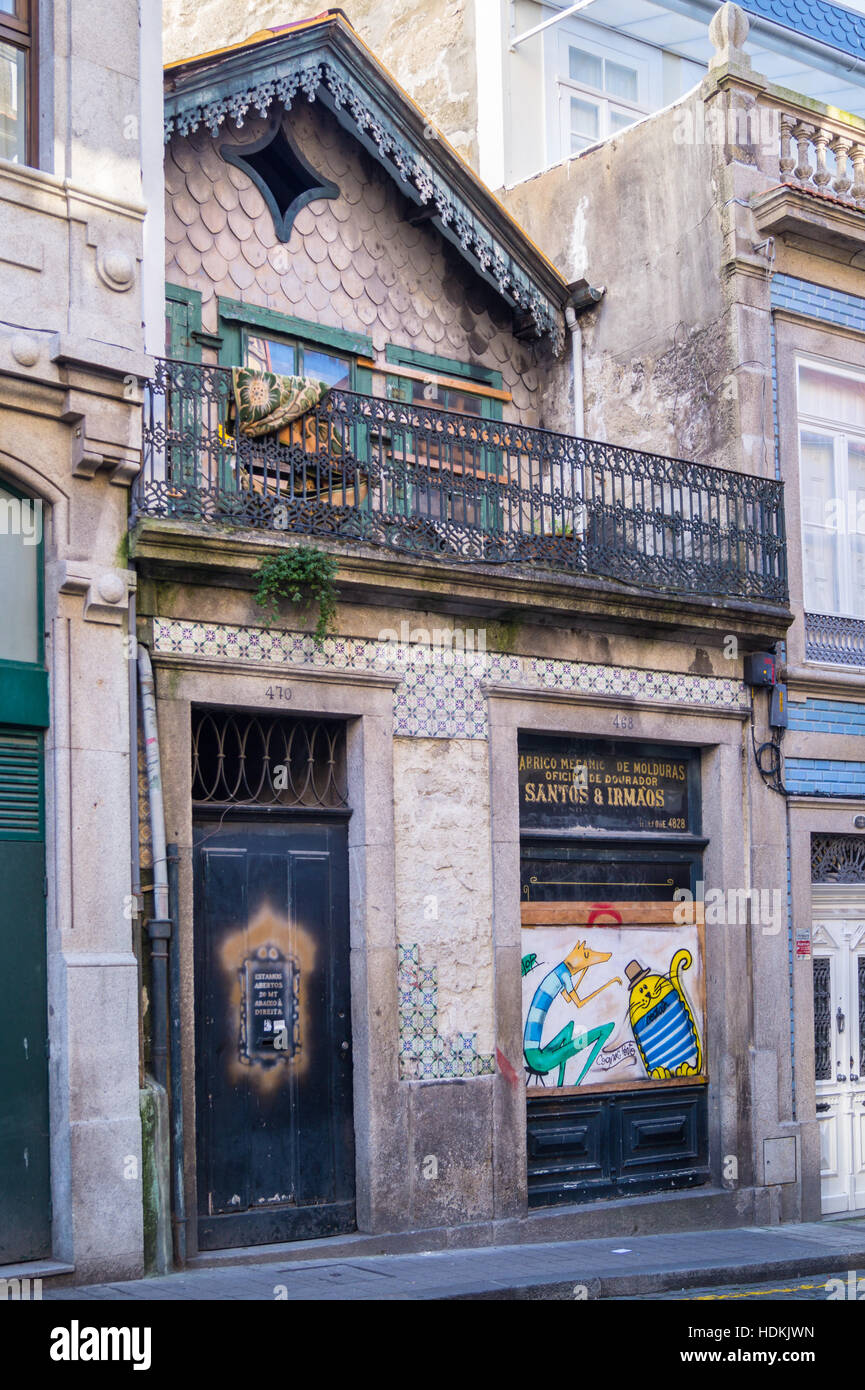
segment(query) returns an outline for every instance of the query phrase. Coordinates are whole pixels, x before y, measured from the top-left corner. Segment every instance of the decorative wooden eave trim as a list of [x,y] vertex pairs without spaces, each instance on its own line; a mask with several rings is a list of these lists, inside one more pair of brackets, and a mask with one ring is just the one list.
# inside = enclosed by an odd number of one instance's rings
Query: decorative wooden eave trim
[[255,39],[246,45],[175,65],[166,71],[165,142],[176,132],[185,136],[205,125],[214,137],[228,118],[240,129],[250,109],[264,117],[276,100],[288,111],[297,97],[320,101],[386,171],[409,201],[430,212],[430,221],[517,315],[527,317],[536,338],[548,337],[557,356],[564,346],[564,309],[570,296],[567,282],[375,58],[340,14],[331,12],[321,20]]

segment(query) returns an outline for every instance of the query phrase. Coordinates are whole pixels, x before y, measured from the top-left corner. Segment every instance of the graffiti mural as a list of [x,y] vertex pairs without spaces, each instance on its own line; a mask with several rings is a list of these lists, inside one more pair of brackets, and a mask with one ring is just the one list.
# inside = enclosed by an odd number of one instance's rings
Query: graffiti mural
[[621,923],[613,906],[587,912],[584,927],[543,925],[523,929],[522,976],[525,1068],[528,1086],[619,1088],[681,1077],[703,1077],[704,982],[701,926]]

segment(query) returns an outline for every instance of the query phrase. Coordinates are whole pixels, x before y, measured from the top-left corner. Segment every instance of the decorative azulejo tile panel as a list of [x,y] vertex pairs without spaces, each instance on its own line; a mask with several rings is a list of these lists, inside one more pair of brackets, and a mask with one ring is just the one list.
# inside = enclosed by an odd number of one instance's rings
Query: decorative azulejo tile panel
[[399,1073],[401,1080],[426,1080],[439,1081],[493,1074],[495,1070],[495,1056],[477,1053],[477,1033],[464,1034],[458,1032],[453,1039],[443,1038],[438,1031],[437,968],[421,966],[419,946],[415,944],[398,945]]
[[154,652],[230,660],[398,674],[402,678],[394,691],[394,735],[431,738],[487,739],[488,733],[485,685],[511,685],[528,693],[555,690],[633,698],[669,706],[687,704],[719,709],[748,708],[748,690],[739,680],[479,651],[462,651],[430,645],[334,637],[317,646],[309,635],[284,631],[156,618],[154,622]]

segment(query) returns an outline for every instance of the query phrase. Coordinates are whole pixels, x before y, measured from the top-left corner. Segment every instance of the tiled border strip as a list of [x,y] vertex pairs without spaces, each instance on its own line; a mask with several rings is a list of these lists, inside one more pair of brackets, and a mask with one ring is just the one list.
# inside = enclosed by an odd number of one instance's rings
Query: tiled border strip
[[488,739],[485,685],[500,685],[539,694],[546,691],[636,699],[661,706],[705,706],[707,710],[741,711],[749,707],[747,688],[736,679],[513,655],[496,652],[450,651],[441,647],[338,637],[326,638],[319,648],[307,634],[260,628],[156,618],[154,622],[154,653],[296,667],[387,673],[402,677],[394,692],[394,735],[407,737]]

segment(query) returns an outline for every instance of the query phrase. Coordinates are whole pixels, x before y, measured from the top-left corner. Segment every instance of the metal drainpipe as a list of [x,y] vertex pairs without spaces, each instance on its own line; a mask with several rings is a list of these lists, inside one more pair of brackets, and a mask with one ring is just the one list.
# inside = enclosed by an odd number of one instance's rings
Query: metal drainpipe
[[163,796],[156,716],[154,679],[148,649],[139,643],[137,650],[137,658],[141,695],[141,708],[147,772],[153,867],[154,917],[146,924],[151,943],[151,1000],[152,1018],[151,1061],[154,1080],[167,1089],[168,1070],[168,942],[171,936]]
[[574,436],[579,439],[584,437],[584,405],[582,355],[582,339],[579,319],[573,306],[569,305],[566,310],[566,321],[571,337],[573,390],[574,394],[573,423]]
[[572,360],[572,371],[574,394],[573,424],[575,438],[585,437],[582,337],[580,322],[580,316],[582,312],[598,303],[605,294],[605,287],[594,287],[583,285],[572,294],[565,310],[566,324],[571,336]]
[[[133,587],[129,594],[128,619],[128,653],[127,660],[128,682],[128,712],[130,747],[129,785],[130,807],[131,865],[131,877],[133,917],[132,924],[133,947],[138,966],[139,995],[141,990],[141,963],[142,959],[141,920],[142,893],[141,888],[139,830],[138,746],[138,688],[136,646],[137,623],[136,618],[136,591]],[[140,1085],[144,1084],[144,1055],[142,1022],[139,1010],[139,1067]]]
[[[178,931],[174,931],[170,953],[169,982],[169,1020],[171,1145],[172,1223],[174,1238],[175,1263],[180,1270],[186,1267],[187,1239],[187,1221],[185,1207],[183,1114],[182,1099],[181,981]],[[172,922],[179,923],[179,862],[178,845],[172,844],[167,847],[168,855],[169,905]]]

